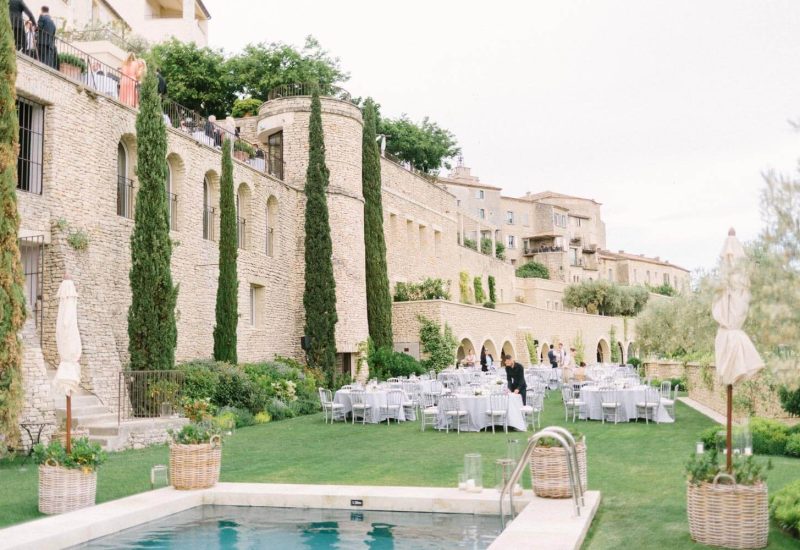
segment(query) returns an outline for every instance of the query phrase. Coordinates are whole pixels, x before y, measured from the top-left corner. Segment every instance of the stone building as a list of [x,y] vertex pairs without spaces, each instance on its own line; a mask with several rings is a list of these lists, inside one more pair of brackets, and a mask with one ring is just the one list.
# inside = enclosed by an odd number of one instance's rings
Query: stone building
[[[72,275],[79,293],[79,328],[83,339],[82,384],[107,421],[118,410],[127,355],[127,313],[129,305],[130,238],[137,194],[135,107],[123,98],[124,81],[118,89],[60,72],[18,53],[17,93],[20,128],[20,160],[18,164],[18,205],[21,216],[20,238],[30,316],[22,336],[26,347],[24,367],[25,406],[23,422],[51,423],[56,404],[48,385],[58,361],[55,343],[56,290],[65,273]],[[419,355],[418,314],[451,325],[460,342],[459,355],[485,347],[496,356],[510,353],[524,362],[539,362],[545,344],[582,342],[588,360],[611,360],[610,346],[618,345],[623,359],[633,353],[635,325],[625,320],[564,311],[559,302],[565,280],[541,281],[516,279],[513,266],[527,258],[524,243],[555,242],[559,235],[565,247],[579,234],[581,256],[599,256],[606,240],[597,202],[556,195],[506,199],[497,188],[487,189],[482,199],[474,191],[481,188],[463,167],[443,182],[433,181],[387,158],[381,158],[384,224],[390,285],[433,277],[449,282],[452,300],[394,304],[395,348]],[[303,359],[304,192],[310,103],[308,92],[301,86],[276,94],[261,106],[258,115],[235,121],[240,136],[170,102],[166,103],[169,216],[173,246],[172,275],[178,286],[176,360],[184,361],[212,356],[218,260],[220,146],[224,136],[235,139],[233,168],[239,245],[238,356],[242,362],[269,360],[278,355]],[[353,374],[359,347],[367,338],[363,202],[361,183],[362,120],[360,111],[342,91],[321,99],[330,186],[328,190],[339,323],[336,328],[337,362],[342,371]],[[462,274],[488,288],[490,276],[496,287],[496,310],[457,302]],[[507,261],[463,245],[470,234],[496,240],[519,235],[522,250],[512,247]],[[638,275],[643,259],[607,255],[608,259]],[[588,229],[570,232],[562,225],[572,218],[586,220]],[[478,199],[492,202],[483,218],[474,204]],[[613,326],[618,342],[609,337]]]

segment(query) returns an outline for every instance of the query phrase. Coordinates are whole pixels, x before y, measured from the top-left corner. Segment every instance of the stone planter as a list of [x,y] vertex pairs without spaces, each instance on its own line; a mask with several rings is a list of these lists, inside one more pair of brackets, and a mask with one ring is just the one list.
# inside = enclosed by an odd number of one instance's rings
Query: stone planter
[[76,80],[81,80],[82,70],[80,67],[70,64],[71,63],[60,62],[59,67],[59,71],[67,76]]
[[687,513],[691,538],[696,542],[710,546],[738,549],[753,549],[766,547],[768,542],[769,521],[767,484],[761,482],[752,486],[719,483],[719,479],[726,478],[733,482],[732,478],[726,474],[719,474],[712,483],[705,482],[698,485],[687,483]]
[[94,505],[96,497],[97,472],[93,470],[86,472],[80,469],[69,469],[53,464],[41,464],[39,468],[39,511],[44,514],[58,514]]
[[200,489],[212,487],[218,482],[221,465],[221,437],[214,435],[209,443],[190,445],[172,443],[170,447],[169,466],[170,484],[177,489],[182,490]]
[[250,157],[247,152],[243,151],[233,151],[233,154],[234,158],[243,162],[246,162]]
[[[536,447],[531,455],[530,466],[533,489],[537,496],[547,498],[570,498],[572,494],[569,479],[569,472],[564,449],[558,445],[553,447]],[[583,491],[587,489],[587,472],[586,445],[585,440],[582,439],[576,443],[576,450],[578,458],[580,483]]]

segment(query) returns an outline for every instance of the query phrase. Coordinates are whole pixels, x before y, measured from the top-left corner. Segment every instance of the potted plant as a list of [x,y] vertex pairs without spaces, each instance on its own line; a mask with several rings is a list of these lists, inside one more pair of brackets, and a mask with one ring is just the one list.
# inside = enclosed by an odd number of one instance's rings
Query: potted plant
[[35,445],[33,451],[34,460],[39,466],[39,511],[45,514],[57,514],[94,505],[96,496],[97,468],[106,460],[107,456],[97,443],[92,443],[86,437],[72,440],[71,452],[67,453],[60,441],[54,440],[47,445],[41,444]]
[[211,423],[203,422],[186,424],[180,431],[169,430],[172,441],[170,445],[169,464],[170,480],[173,487],[180,490],[198,489],[212,487],[219,479],[221,463],[221,437]]
[[[533,489],[537,496],[545,498],[570,498],[573,494],[570,486],[569,469],[564,450],[555,438],[545,437],[540,439],[530,458],[530,467]],[[585,439],[581,433],[571,431],[576,444],[580,482],[583,492],[587,487],[587,449]]]
[[63,52],[58,54],[59,71],[68,76],[79,81],[81,79],[81,75],[87,71],[87,64],[85,60],[73,54]]
[[687,464],[687,512],[691,537],[695,541],[706,545],[738,549],[762,548],[767,546],[769,526],[768,495],[765,470],[771,468],[770,462],[765,466],[755,461],[752,456],[735,456],[730,474],[720,466],[716,448],[702,453],[693,455]]
[[252,145],[242,139],[238,139],[234,141],[233,151],[235,158],[241,161],[245,162],[251,158],[255,155],[255,149]]

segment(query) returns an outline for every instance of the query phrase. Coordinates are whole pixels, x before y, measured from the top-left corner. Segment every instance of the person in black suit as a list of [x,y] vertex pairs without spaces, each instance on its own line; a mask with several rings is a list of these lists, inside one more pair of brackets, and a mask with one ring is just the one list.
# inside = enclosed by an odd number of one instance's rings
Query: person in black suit
[[553,347],[551,346],[548,352],[547,356],[552,368],[557,368],[558,366],[558,358],[556,353]]
[[26,5],[24,0],[9,0],[9,13],[16,50],[20,51],[24,50],[26,37],[23,14],[24,12],[32,23],[35,23],[35,18],[32,12]]
[[506,355],[504,359],[504,363],[506,370],[508,386],[509,391],[521,395],[523,404],[526,404],[526,389],[527,391],[526,381],[524,377],[524,367],[519,363],[514,361],[513,357],[510,355]]
[[40,15],[38,21],[38,46],[39,60],[43,63],[57,70],[58,68],[58,59],[55,41],[56,26],[49,14],[49,6],[42,6]]

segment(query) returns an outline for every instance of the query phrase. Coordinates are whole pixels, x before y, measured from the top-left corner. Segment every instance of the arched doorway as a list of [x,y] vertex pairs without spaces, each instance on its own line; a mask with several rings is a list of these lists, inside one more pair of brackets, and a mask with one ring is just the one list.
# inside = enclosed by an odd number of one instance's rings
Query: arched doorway
[[499,366],[500,362],[500,356],[495,345],[491,339],[486,339],[483,344],[481,351],[485,350],[486,356],[491,355],[492,361],[495,366]]
[[540,363],[545,364],[549,363],[548,354],[550,347],[547,342],[543,342],[540,349]]
[[474,353],[477,357],[480,351],[476,349],[476,347],[470,339],[465,337],[460,341],[459,346],[457,352],[457,361],[460,363],[470,352]]
[[627,347],[626,362],[629,362],[631,358],[633,358],[637,357],[637,353],[636,346],[634,342],[630,342]]
[[610,362],[611,359],[610,354],[610,347],[608,343],[605,339],[600,339],[597,344],[596,357],[596,362],[601,363]]
[[503,358],[507,356],[510,356],[516,360],[516,356],[514,348],[510,341],[506,340],[503,344],[501,352],[501,357]]

